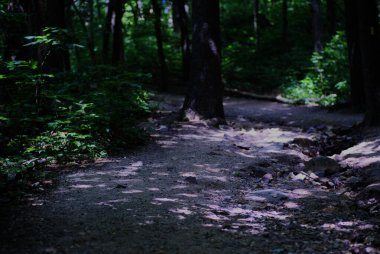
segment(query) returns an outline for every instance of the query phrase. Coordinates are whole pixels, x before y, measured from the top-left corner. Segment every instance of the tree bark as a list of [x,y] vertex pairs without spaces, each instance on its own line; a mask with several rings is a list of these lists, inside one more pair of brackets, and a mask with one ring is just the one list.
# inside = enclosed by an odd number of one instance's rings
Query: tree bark
[[259,43],[259,14],[260,4],[259,0],[253,0],[253,24],[254,34],[256,38],[257,42],[257,46]]
[[109,61],[109,54],[110,42],[110,38],[112,26],[112,21],[114,13],[115,5],[115,0],[109,0],[107,12],[104,26],[103,33],[103,42],[102,51],[103,61],[104,63],[108,63]]
[[190,111],[195,113],[205,119],[215,118],[224,122],[223,93],[223,85],[221,77],[221,56],[220,19],[219,0],[193,0],[192,10],[193,28],[193,48],[191,66],[190,85],[189,90],[185,99],[182,111],[183,114]]
[[88,44],[90,56],[93,64],[96,64],[95,42],[94,20],[94,0],[88,0],[87,6],[88,26]]
[[312,26],[314,45],[314,51],[319,52],[321,52],[323,48],[322,41],[322,26],[321,7],[321,1],[319,0],[311,0],[312,18]]
[[184,82],[188,81],[190,73],[191,49],[191,44],[189,36],[188,25],[188,14],[186,10],[186,0],[173,0],[173,15],[175,20],[175,24],[177,24],[180,35],[180,44],[182,56],[182,68],[183,78]]
[[122,18],[124,14],[125,8],[125,0],[115,0],[115,8],[114,10],[115,14],[113,30],[113,40],[112,59],[112,63],[115,65],[119,64],[124,62],[124,42],[122,24]]
[[380,126],[380,74],[378,69],[380,56],[380,52],[379,25],[377,4],[376,0],[367,0],[365,1],[356,1],[357,9],[359,13],[358,26],[359,41],[361,56],[362,73],[365,93],[365,125],[373,125]]
[[155,31],[157,47],[157,52],[160,68],[160,75],[161,73],[160,82],[160,86],[161,90],[166,90],[167,86],[167,70],[166,59],[163,46],[163,41],[161,25],[161,7],[157,0],[151,0],[152,5],[155,16]]
[[363,79],[361,68],[361,56],[359,44],[358,39],[358,13],[356,7],[356,0],[345,0],[346,33],[348,47],[348,51],[350,71],[350,85],[351,101],[354,107],[361,109],[363,109],[365,100],[364,96],[364,92]]

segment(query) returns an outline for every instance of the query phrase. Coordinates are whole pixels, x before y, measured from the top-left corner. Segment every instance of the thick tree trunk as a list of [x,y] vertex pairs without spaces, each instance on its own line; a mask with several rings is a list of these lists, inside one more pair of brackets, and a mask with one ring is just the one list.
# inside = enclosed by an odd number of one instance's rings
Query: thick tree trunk
[[180,41],[180,45],[182,54],[182,64],[183,80],[186,82],[189,78],[191,54],[191,44],[189,36],[188,25],[188,14],[186,10],[185,1],[186,0],[174,0],[173,3],[173,15],[179,31],[181,35]]
[[365,102],[364,93],[363,78],[361,68],[361,56],[359,44],[358,39],[358,13],[356,7],[356,0],[345,0],[345,6],[346,28],[346,34],[348,47],[348,51],[350,71],[350,84],[351,100],[354,106],[360,109],[364,108],[364,100]]
[[336,0],[327,0],[327,13],[328,31],[330,35],[334,35],[336,32],[336,24],[337,20],[336,13]]
[[319,0],[311,0],[312,18],[312,26],[314,45],[314,51],[319,52],[321,52],[323,48],[322,41],[322,26],[321,7],[321,1]]
[[160,75],[161,73],[160,82],[160,86],[161,90],[166,90],[167,82],[167,70],[166,59],[163,46],[163,40],[161,26],[161,7],[157,0],[151,0],[152,5],[155,16],[155,31],[157,47],[157,51],[160,68]]
[[282,5],[282,17],[283,21],[282,28],[282,38],[285,45],[288,43],[288,0],[283,0]]
[[362,71],[365,93],[365,123],[368,125],[380,125],[380,74],[378,68],[380,64],[380,50],[379,27],[377,4],[376,0],[368,0],[364,1],[357,1],[357,9],[359,13],[358,25],[359,33],[359,41],[361,56]]
[[115,16],[113,30],[113,40],[112,59],[112,63],[116,65],[124,62],[124,42],[122,24],[122,18],[124,14],[125,9],[124,4],[125,6],[125,0],[115,0]]
[[221,50],[220,25],[219,0],[193,0],[193,4],[192,8],[193,14],[193,48],[191,65],[190,86],[183,107],[183,113],[192,111],[206,119],[216,118],[224,122],[223,93],[223,85],[221,77]]

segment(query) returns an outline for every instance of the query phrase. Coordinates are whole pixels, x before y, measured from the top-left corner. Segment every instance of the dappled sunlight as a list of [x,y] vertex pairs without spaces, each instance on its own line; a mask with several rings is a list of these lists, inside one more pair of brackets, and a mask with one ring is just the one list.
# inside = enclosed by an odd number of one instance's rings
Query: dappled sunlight
[[354,232],[362,230],[372,230],[376,228],[376,226],[372,224],[369,224],[365,222],[361,221],[338,221],[340,222],[330,223],[325,223],[319,226],[320,229],[327,231],[333,231],[331,230],[342,232]]
[[134,194],[143,193],[143,191],[141,190],[135,190],[134,189],[130,190],[122,191],[123,194]]
[[71,185],[70,188],[81,189],[87,189],[95,187],[96,186],[85,184],[78,184],[74,185]]
[[380,163],[380,139],[375,140],[362,142],[357,145],[345,150],[340,154],[334,157],[338,160],[340,160],[341,164],[352,167],[359,168],[364,168],[376,163]]

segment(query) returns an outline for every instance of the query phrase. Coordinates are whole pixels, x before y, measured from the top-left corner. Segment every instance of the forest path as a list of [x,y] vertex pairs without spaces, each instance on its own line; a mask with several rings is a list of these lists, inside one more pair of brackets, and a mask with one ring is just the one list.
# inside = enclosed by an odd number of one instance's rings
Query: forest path
[[[235,99],[226,99],[226,112],[230,125],[218,129],[206,127],[202,122],[166,122],[162,120],[153,120],[149,125],[155,142],[121,158],[100,161],[92,167],[63,174],[56,189],[44,196],[34,197],[29,205],[15,208],[1,208],[0,253],[208,253],[345,253],[350,250],[372,253],[377,251],[365,245],[376,237],[376,226],[366,212],[354,209],[353,202],[339,195],[336,190],[289,178],[289,173],[299,173],[300,163],[309,158],[297,150],[283,148],[285,144],[298,137],[312,138],[315,133],[302,131],[307,128],[322,123],[341,125],[351,125],[360,120],[361,116],[341,113],[329,113],[318,108],[296,107],[269,102]],[[173,96],[159,96],[163,116],[179,107],[181,98]]]

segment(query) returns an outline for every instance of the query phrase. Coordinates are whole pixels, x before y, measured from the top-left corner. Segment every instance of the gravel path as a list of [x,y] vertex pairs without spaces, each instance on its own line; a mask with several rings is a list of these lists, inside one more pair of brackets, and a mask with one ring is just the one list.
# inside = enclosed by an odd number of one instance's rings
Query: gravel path
[[[0,224],[0,253],[206,253],[351,253],[378,253],[370,244],[376,241],[378,226],[366,212],[355,209],[351,201],[338,194],[339,190],[324,188],[302,181],[289,180],[289,173],[294,172],[301,162],[308,159],[306,155],[291,149],[284,149],[283,145],[298,137],[313,138],[313,134],[302,131],[306,128],[326,122],[338,125],[351,125],[360,120],[361,116],[342,113],[329,113],[318,108],[296,107],[274,103],[234,99],[226,99],[226,112],[231,126],[223,126],[219,129],[206,127],[203,122],[166,124],[159,120],[152,120],[154,142],[122,158],[115,158],[99,161],[89,168],[75,170],[62,175],[56,188],[45,196],[34,196],[27,205],[2,206]],[[178,108],[181,98],[170,96],[160,96],[162,115]],[[259,168],[271,172],[271,177],[246,175],[247,171]]]

